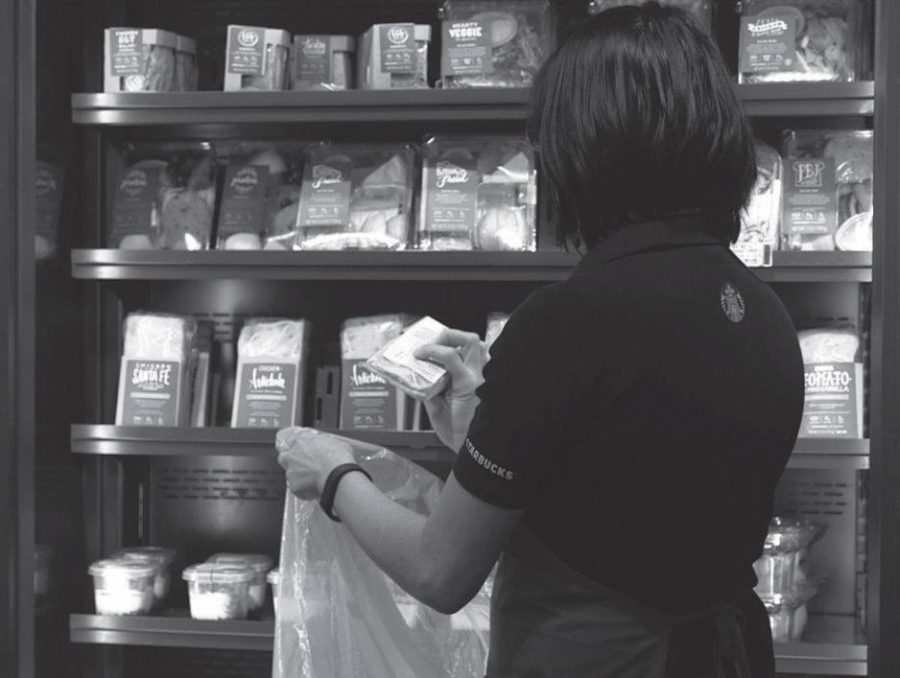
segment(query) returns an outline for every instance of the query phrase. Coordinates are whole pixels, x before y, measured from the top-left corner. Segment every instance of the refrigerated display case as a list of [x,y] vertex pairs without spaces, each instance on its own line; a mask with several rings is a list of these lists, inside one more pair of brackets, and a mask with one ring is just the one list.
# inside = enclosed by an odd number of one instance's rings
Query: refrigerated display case
[[[313,324],[311,363],[324,368],[340,363],[329,351],[345,318],[400,312],[434,316],[443,322],[482,333],[488,313],[512,310],[532,289],[567,276],[578,257],[554,246],[553,218],[539,194],[537,252],[104,250],[119,148],[128,143],[171,141],[215,143],[251,139],[317,142],[420,142],[434,134],[515,134],[524,131],[526,91],[515,89],[471,89],[221,92],[227,25],[275,26],[293,33],[360,34],[376,23],[402,19],[437,26],[441,1],[392,0],[375,6],[362,0],[224,3],[207,0],[143,1],[31,0],[0,9],[0,92],[4,92],[0,209],[11,228],[0,229],[0,255],[7,284],[0,287],[7,342],[0,342],[0,408],[15,424],[0,441],[0,480],[12,510],[0,512],[0,550],[10,555],[0,563],[0,576],[17,595],[1,601],[0,636],[10,639],[0,656],[0,674],[27,676],[268,676],[274,629],[270,602],[260,619],[209,621],[192,619],[181,570],[218,552],[259,553],[277,559],[284,481],[273,454],[274,430],[229,428],[230,407],[221,406],[207,428],[114,426],[124,317],[134,311],[188,315],[213,326],[212,361],[221,378],[213,393],[220,406],[234,396],[235,340],[245,319],[256,317],[305,318]],[[786,129],[875,130],[874,253],[774,251],[771,266],[756,270],[779,293],[800,328],[851,322],[862,335],[867,436],[859,439],[800,438],[775,501],[777,510],[826,523],[828,529],[809,557],[827,579],[811,605],[804,639],[775,645],[781,674],[900,676],[900,582],[894,573],[900,568],[900,418],[900,272],[900,91],[900,50],[890,38],[900,27],[900,6],[888,0],[875,0],[875,77],[856,82],[735,85],[761,139],[776,149]],[[165,28],[197,39],[201,92],[103,93],[103,28],[128,25]],[[160,545],[177,550],[166,607],[143,616],[95,615],[88,566],[125,546]],[[56,256],[35,263],[33,242],[37,223],[32,197],[38,145],[50,141],[65,153],[66,177]],[[431,431],[354,431],[352,436],[389,448],[442,475],[453,460]],[[738,16],[730,0],[719,0],[713,29],[731,67],[736,68]],[[553,0],[561,35],[588,13],[587,2]],[[320,421],[313,379],[310,373],[306,422]],[[35,572],[40,582],[49,572],[47,593],[32,597]]]

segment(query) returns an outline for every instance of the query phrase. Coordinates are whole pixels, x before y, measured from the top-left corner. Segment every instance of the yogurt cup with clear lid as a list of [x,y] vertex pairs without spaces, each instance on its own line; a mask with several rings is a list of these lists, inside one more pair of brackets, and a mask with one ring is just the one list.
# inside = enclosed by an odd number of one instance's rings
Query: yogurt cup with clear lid
[[175,558],[176,553],[174,549],[156,546],[144,546],[140,547],[127,547],[116,552],[113,557],[119,559],[130,560],[147,563],[156,563],[160,567],[154,581],[154,604],[159,605],[167,597],[170,590],[171,572],[171,566]]
[[255,613],[264,607],[266,598],[267,574],[272,568],[273,562],[271,558],[265,555],[256,554],[220,553],[210,557],[206,562],[230,565],[246,566],[251,569],[254,574],[253,579],[250,583],[249,590],[248,610]]
[[88,570],[94,581],[95,603],[97,613],[103,615],[140,615],[149,613],[154,604],[154,583],[160,568],[159,564],[118,558],[110,558],[94,562]]
[[215,620],[244,619],[248,616],[249,589],[256,576],[255,572],[247,565],[235,565],[208,562],[189,566],[183,573],[183,578],[188,584],[191,617],[200,620]]

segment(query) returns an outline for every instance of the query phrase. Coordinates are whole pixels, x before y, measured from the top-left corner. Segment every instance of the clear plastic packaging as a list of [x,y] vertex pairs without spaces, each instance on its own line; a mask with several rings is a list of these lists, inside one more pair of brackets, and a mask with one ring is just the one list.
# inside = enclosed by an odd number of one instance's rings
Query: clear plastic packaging
[[183,571],[183,578],[188,584],[190,610],[192,618],[200,620],[227,620],[246,619],[249,611],[249,590],[251,583],[256,577],[255,572],[247,566],[210,563],[201,563],[189,567]]
[[798,339],[805,364],[826,363],[852,363],[856,362],[860,346],[859,332],[853,327],[827,327],[823,328],[809,329],[798,332]]
[[871,5],[869,0],[743,0],[741,13],[739,81],[745,83],[802,82],[850,82],[867,78],[871,56]]
[[390,383],[417,400],[428,400],[439,394],[449,384],[449,375],[443,367],[433,363],[415,358],[413,354],[420,347],[434,342],[447,327],[430,316],[426,316],[407,328],[404,333],[381,348],[365,363],[367,367]]
[[197,48],[196,40],[183,36],[178,35],[177,40],[175,58],[175,67],[173,85],[173,91],[197,91],[198,81]]
[[289,32],[278,29],[259,27],[230,25],[228,29],[224,91],[278,91],[289,89],[288,64],[291,41]]
[[[660,0],[660,4],[678,7],[692,14],[702,26],[708,30],[712,30],[714,6],[711,0]],[[610,8],[642,4],[648,0],[590,0],[588,6],[588,12],[592,15]]]
[[224,179],[218,218],[216,249],[255,250],[260,249],[282,251],[292,249],[296,236],[296,228],[303,175],[304,147],[295,143],[253,142],[238,142],[219,145],[217,156],[225,160]]
[[772,265],[773,253],[779,246],[779,228],[782,206],[783,180],[782,175],[783,163],[779,153],[764,143],[756,142],[756,157],[758,177],[747,206],[741,213],[741,232],[732,249],[746,265],[759,267]]
[[154,603],[154,584],[159,568],[159,564],[119,559],[105,559],[93,563],[89,569],[89,574],[93,577],[94,585],[96,612],[101,615],[140,615],[150,613]]
[[51,546],[40,544],[35,544],[33,564],[34,565],[33,580],[33,590],[34,596],[38,599],[46,598],[49,592],[50,586],[50,562],[53,554],[53,550]]
[[134,561],[159,566],[154,582],[154,606],[158,608],[169,594],[171,581],[171,566],[175,559],[176,553],[174,549],[155,546],[146,546],[142,547],[130,547],[122,549],[113,554],[112,559]]
[[360,39],[358,57],[357,84],[360,89],[423,89],[429,87],[428,72],[428,60],[429,46],[432,39],[431,26],[426,24],[394,23],[373,25]]
[[488,250],[533,251],[536,246],[536,232],[537,174],[532,150],[525,140],[517,137],[448,137],[432,137],[425,145],[423,150],[422,191],[417,237],[417,248],[425,250]]
[[509,314],[496,312],[488,315],[487,320],[485,338],[485,344],[488,351],[496,340],[500,335],[509,319]]
[[[440,614],[406,596],[394,596],[398,589],[360,548],[346,529],[326,517],[316,502],[301,501],[288,492],[285,503],[275,637],[273,678],[395,678],[402,676],[421,678],[484,678],[489,635],[480,620],[489,603],[486,586],[453,618]],[[442,489],[440,481],[421,467],[382,448],[348,440],[357,461],[371,474],[377,487],[394,501],[422,515],[430,514]],[[329,435],[296,428],[280,431],[275,444],[280,453],[302,444],[305,435]],[[472,630],[461,634],[460,627]]]
[[178,36],[167,31],[154,29],[116,28],[105,29],[104,91],[109,93],[124,92],[168,92],[174,89],[176,66],[176,52]]
[[404,249],[409,241],[414,185],[415,153],[412,146],[404,144],[354,144],[342,145],[322,144],[312,149],[306,163],[300,199],[295,249],[308,250],[375,249]]
[[338,35],[295,35],[293,44],[291,76],[293,90],[315,90],[336,91],[354,88],[354,66],[356,59],[356,39],[350,36]]
[[248,611],[252,613],[260,611],[265,605],[266,599],[267,575],[272,568],[273,562],[269,556],[258,554],[219,553],[210,557],[206,562],[228,565],[247,566],[253,571],[254,577],[249,586]]
[[808,621],[808,611],[807,604],[817,593],[816,585],[805,583],[784,594],[776,594],[769,596],[760,596],[766,608],[769,618],[773,641],[777,643],[793,642],[802,640]]
[[765,543],[762,557],[753,564],[758,580],[755,592],[763,598],[777,595],[786,596],[811,585],[810,579],[803,567],[807,558],[810,547],[824,533],[825,527],[819,523],[776,516],[771,521]]
[[202,250],[209,249],[216,201],[216,170],[210,145],[205,143],[186,144],[174,143],[148,144],[126,145],[121,150],[125,165],[119,173],[113,199],[111,222],[109,226],[107,243],[109,247],[121,249],[159,249]]
[[441,64],[442,85],[446,88],[469,87],[530,87],[537,70],[556,47],[556,22],[550,3],[546,0],[446,0],[441,10],[441,17],[443,26]]

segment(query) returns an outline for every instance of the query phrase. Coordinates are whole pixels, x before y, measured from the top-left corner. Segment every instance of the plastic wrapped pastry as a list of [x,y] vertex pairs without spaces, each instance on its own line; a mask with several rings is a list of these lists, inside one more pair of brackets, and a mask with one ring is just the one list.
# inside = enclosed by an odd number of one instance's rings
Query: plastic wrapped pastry
[[860,341],[857,331],[853,328],[824,328],[798,331],[798,338],[804,362],[808,364],[817,363],[855,363],[860,346]]
[[288,64],[292,36],[286,31],[278,29],[249,26],[237,26],[233,25],[228,27],[224,91],[277,91],[289,89]]
[[428,400],[439,394],[449,384],[449,375],[443,367],[414,357],[415,351],[422,346],[434,342],[447,327],[430,317],[426,316],[406,329],[402,335],[384,346],[367,361],[367,367],[390,383],[417,400]]
[[104,68],[106,92],[166,92],[174,90],[176,73],[176,50],[178,43],[178,35],[167,31],[154,29],[108,28],[105,32],[105,63]]
[[[678,7],[689,12],[708,30],[712,30],[713,16],[713,5],[711,0],[661,0],[660,4]],[[642,4],[648,0],[590,0],[588,10],[591,15],[615,7]]]
[[410,317],[402,314],[392,314],[348,319],[343,323],[341,333],[341,355],[343,359],[353,360],[360,359],[368,359],[387,343],[399,337],[409,323]]

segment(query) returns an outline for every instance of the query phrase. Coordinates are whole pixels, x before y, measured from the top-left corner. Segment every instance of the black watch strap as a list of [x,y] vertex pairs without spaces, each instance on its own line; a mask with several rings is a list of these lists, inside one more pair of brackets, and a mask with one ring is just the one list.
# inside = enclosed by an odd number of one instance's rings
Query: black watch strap
[[341,522],[339,518],[333,513],[333,506],[340,480],[347,474],[353,472],[361,472],[371,481],[372,477],[362,466],[356,463],[347,463],[335,467],[329,474],[324,485],[321,497],[319,502],[322,509],[330,519],[337,522]]

